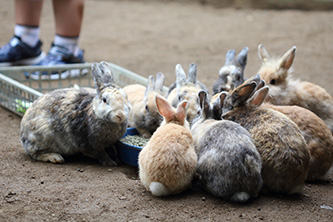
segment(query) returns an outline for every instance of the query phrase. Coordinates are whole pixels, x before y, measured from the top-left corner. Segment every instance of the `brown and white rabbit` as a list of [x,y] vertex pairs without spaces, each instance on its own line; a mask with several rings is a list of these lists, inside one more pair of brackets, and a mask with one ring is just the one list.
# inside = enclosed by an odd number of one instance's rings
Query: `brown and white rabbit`
[[262,64],[258,72],[266,83],[270,88],[269,93],[265,101],[275,105],[297,105],[310,110],[325,121],[325,122],[333,134],[333,98],[324,88],[309,82],[292,79],[292,71],[291,67],[295,56],[296,50],[295,46],[288,50],[284,55],[277,59],[271,58],[264,46],[262,44],[258,46],[258,54],[262,61]]
[[[309,110],[299,106],[278,106],[267,103],[264,103],[262,106],[266,108],[270,108],[280,112],[287,116],[290,119],[298,126],[306,142],[310,155],[310,162],[308,175],[307,180],[311,181],[320,180],[327,180],[329,171],[333,163],[333,137],[330,131],[324,121],[315,114]],[[263,87],[265,84],[264,80],[261,80],[256,89],[257,90]]]
[[147,84],[147,88],[139,84],[134,84],[126,86],[123,88],[126,92],[128,96],[129,101],[132,105],[132,109],[129,116],[129,127],[135,127],[138,131],[140,135],[146,138],[150,138],[151,136],[159,126],[163,119],[159,113],[155,104],[155,94],[163,96],[163,86],[165,78],[163,74],[159,72],[156,76],[156,82],[153,75],[149,76]]
[[235,49],[230,49],[226,54],[225,64],[220,68],[219,72],[219,76],[218,80],[214,83],[213,88],[213,94],[215,94],[219,93],[223,91],[228,91],[240,85],[244,82],[244,70],[247,63],[247,61],[248,47],[244,47],[239,54],[235,57],[236,53]]
[[201,107],[201,113],[199,117],[194,120],[191,129],[194,140],[195,149],[198,157],[197,170],[202,185],[204,189],[216,196],[237,202],[245,202],[252,198],[257,197],[262,185],[261,169],[262,165],[261,157],[255,146],[251,137],[248,131],[240,125],[234,122],[226,120],[218,120],[214,119],[214,110],[222,109],[223,101],[227,93],[223,91],[213,104],[209,104],[206,91],[200,91],[199,95]]
[[306,145],[305,140],[296,124],[283,114],[277,111],[271,109],[265,108],[261,106],[268,92],[269,87],[265,86],[254,93],[257,83],[260,79],[260,74],[245,82],[240,86],[230,92],[224,102],[222,118],[227,120],[231,120],[237,122],[249,131],[261,156],[263,165],[262,166],[263,190],[266,191],[291,194],[300,192],[303,186],[308,173],[310,159],[310,155]]
[[163,97],[156,96],[156,105],[160,113],[165,118],[158,129],[157,129],[139,155],[139,176],[142,183],[146,189],[156,196],[165,196],[179,193],[188,188],[191,184],[192,179],[196,171],[197,160],[197,156],[194,149],[193,140],[189,126],[189,124],[186,120],[186,112],[185,110],[188,103],[187,101],[181,101],[175,110]]
[[64,163],[64,156],[80,153],[96,159],[103,164],[108,165],[116,165],[115,158],[117,157],[110,158],[105,149],[111,146],[125,134],[127,126],[129,113],[131,108],[124,90],[116,85],[110,65],[106,62],[92,64],[92,72],[97,94],[85,88],[79,89],[70,88],[64,89],[58,89],[45,94],[35,101],[25,114],[21,122],[21,130],[20,132],[21,142],[27,154],[36,160],[55,163]]
[[188,78],[186,78],[186,74],[184,70],[180,64],[177,64],[175,69],[176,75],[176,88],[169,87],[169,92],[167,98],[168,101],[173,107],[177,107],[178,103],[183,100],[187,100],[189,104],[186,112],[187,120],[191,125],[194,118],[199,114],[200,110],[199,100],[198,97],[198,93],[200,90],[204,90],[208,92],[207,88],[202,83],[198,85],[197,78],[197,64],[192,63],[189,68],[188,74]]

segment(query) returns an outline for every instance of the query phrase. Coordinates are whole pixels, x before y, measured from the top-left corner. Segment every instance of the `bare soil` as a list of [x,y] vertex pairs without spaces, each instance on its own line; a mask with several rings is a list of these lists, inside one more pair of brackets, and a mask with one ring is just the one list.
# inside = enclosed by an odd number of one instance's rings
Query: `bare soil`
[[[159,1],[117,1],[87,0],[80,44],[86,51],[87,62],[110,61],[144,76],[163,72],[166,76],[166,86],[175,80],[174,68],[178,62],[186,69],[191,62],[198,63],[198,79],[211,88],[218,75],[218,70],[224,64],[225,54],[232,47],[238,52],[245,46],[249,46],[248,63],[244,75],[248,77],[256,73],[260,65],[256,47],[262,42],[271,54],[280,55],[294,45],[298,46],[294,63],[295,77],[321,85],[333,96],[333,13],[329,11],[308,11],[286,10],[285,11],[217,8],[195,2]],[[307,183],[301,195],[292,196],[262,195],[248,204],[237,204],[221,200],[195,187],[179,195],[158,199],[145,190],[138,179],[137,169],[125,165],[111,168],[79,155],[67,158],[65,164],[56,164],[36,162],[27,156],[19,140],[20,118],[0,107],[0,221],[333,221],[333,173],[329,182]],[[14,1],[0,1],[0,45],[4,44],[12,37],[14,24]],[[41,36],[44,43],[44,51],[48,50],[54,34],[54,22],[51,1],[45,1],[41,24]]]

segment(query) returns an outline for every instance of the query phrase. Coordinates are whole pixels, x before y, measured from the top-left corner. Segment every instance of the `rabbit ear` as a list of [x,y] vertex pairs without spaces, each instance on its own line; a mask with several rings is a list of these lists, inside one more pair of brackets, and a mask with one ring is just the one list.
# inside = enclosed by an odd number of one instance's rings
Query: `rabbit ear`
[[181,123],[184,119],[185,121],[186,115],[186,110],[188,103],[189,102],[185,100],[181,102],[180,102],[177,107],[177,109],[175,115],[179,121],[180,119]]
[[259,84],[260,80],[260,74],[259,73],[251,77],[244,82],[246,84],[252,82],[256,82],[254,83]]
[[264,80],[260,80],[256,88],[256,92],[257,91],[265,86],[265,81]]
[[222,93],[221,91],[219,98],[220,104],[220,108],[224,107],[223,106],[224,101],[228,94],[226,93],[228,92],[223,91]]
[[205,115],[207,116],[210,107],[208,99],[207,92],[203,90],[201,90],[198,94],[200,105],[202,112],[203,113],[207,114]]
[[193,64],[190,64],[188,74],[188,81],[186,81],[194,84],[196,84],[197,78],[197,65],[195,63],[191,63]]
[[92,72],[93,78],[95,85],[95,87],[97,90],[98,95],[103,88],[112,86],[115,84],[113,75],[111,67],[109,64],[109,63],[103,61],[99,63],[93,63],[91,67],[92,68]]
[[239,64],[242,69],[243,70],[244,70],[247,63],[247,57],[248,51],[248,47],[244,47],[241,51],[237,56],[236,60],[238,64]]
[[238,87],[232,92],[231,97],[233,105],[234,107],[239,106],[243,104],[246,101],[252,96],[257,85],[255,82],[251,82],[244,85],[242,85]]
[[227,65],[231,63],[232,63],[233,60],[235,55],[236,55],[236,51],[234,49],[230,49],[226,54],[225,66],[226,65]]
[[257,91],[256,92],[250,100],[251,101],[249,101],[251,105],[256,106],[260,106],[264,101],[268,93],[269,89],[269,88],[270,87],[266,86],[262,88],[261,88]]
[[148,93],[154,91],[154,84],[155,80],[153,75],[150,75],[148,78],[147,86],[144,94],[144,101],[147,102],[148,100]]
[[262,61],[264,63],[269,59],[271,58],[268,52],[265,48],[263,44],[260,44],[258,47],[258,53],[259,57]]
[[156,95],[155,98],[156,106],[158,110],[159,113],[168,121],[169,121],[173,118],[174,112],[173,108],[171,106],[167,100],[160,96]]
[[150,75],[148,78],[147,86],[146,89],[146,93],[149,91],[153,91],[154,89],[155,79],[153,75]]
[[177,88],[181,87],[182,86],[186,83],[186,74],[184,70],[180,64],[177,64],[175,69],[176,75],[176,80]]
[[203,90],[199,91],[198,95],[201,109],[204,107],[204,103],[206,99],[207,95],[208,94],[204,91]]
[[163,87],[165,79],[165,77],[163,73],[159,72],[158,72],[156,76],[155,86],[155,90],[157,90],[163,92]]
[[279,60],[280,68],[282,68],[286,70],[289,70],[293,62],[295,56],[296,50],[296,46],[294,46],[286,52]]
[[222,110],[225,98],[227,97],[227,92],[224,91],[219,94],[219,95],[212,104],[213,114],[215,119],[219,119],[221,118]]

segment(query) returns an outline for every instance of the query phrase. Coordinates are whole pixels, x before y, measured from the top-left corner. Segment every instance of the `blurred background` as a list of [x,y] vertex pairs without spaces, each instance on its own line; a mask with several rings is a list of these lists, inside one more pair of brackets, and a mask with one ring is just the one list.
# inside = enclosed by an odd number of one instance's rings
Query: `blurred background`
[[[195,62],[198,66],[198,79],[203,82],[211,89],[212,85],[218,77],[218,71],[225,61],[225,54],[230,49],[235,49],[237,53],[245,46],[249,47],[248,60],[244,76],[249,77],[256,73],[260,66],[260,62],[257,51],[258,44],[263,44],[271,55],[279,56],[295,45],[297,49],[293,67],[295,72],[294,77],[320,84],[333,96],[333,11],[333,0],[327,0],[220,0],[85,0],[84,19],[79,45],[84,49],[87,62],[97,62],[103,60],[117,64],[146,77],[151,74],[161,72],[165,74],[167,86],[175,80],[175,65],[179,63],[187,70],[190,63]],[[6,44],[12,36],[14,28],[14,1],[8,1],[0,0],[0,45]],[[41,36],[43,43],[43,50],[47,52],[53,39],[54,33],[54,20],[51,0],[46,0],[44,4],[41,25]]]

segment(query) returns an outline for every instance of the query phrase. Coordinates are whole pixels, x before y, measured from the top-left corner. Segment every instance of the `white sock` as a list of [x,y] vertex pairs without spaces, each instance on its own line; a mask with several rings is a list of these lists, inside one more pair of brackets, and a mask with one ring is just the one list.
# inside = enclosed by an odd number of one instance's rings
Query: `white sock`
[[16,24],[15,26],[15,30],[14,32],[16,36],[20,37],[22,41],[31,47],[35,47],[37,44],[39,40],[39,37],[40,31],[39,27],[35,27],[19,25]]
[[64,37],[59,35],[55,35],[54,42],[55,45],[63,46],[63,47],[67,48],[70,53],[74,54],[74,56],[77,56],[77,53],[79,49],[78,47],[78,43],[79,37]]

